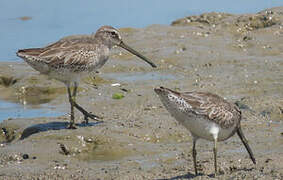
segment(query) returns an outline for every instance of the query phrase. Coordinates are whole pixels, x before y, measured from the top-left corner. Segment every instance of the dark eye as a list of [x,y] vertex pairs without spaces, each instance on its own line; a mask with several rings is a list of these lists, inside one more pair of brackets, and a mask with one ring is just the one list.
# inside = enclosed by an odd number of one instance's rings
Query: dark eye
[[115,32],[111,32],[111,34],[112,36],[116,36],[116,33]]

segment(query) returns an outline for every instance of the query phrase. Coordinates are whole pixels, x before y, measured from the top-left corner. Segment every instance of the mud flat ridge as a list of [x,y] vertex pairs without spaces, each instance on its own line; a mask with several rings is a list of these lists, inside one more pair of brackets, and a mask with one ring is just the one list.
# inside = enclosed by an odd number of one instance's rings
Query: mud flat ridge
[[[214,173],[212,143],[201,140],[197,145],[200,176],[194,177],[193,161],[191,155],[192,139],[188,132],[173,119],[165,109],[152,89],[160,85],[181,91],[208,91],[218,94],[235,103],[241,108],[243,114],[242,127],[257,160],[257,165],[253,165],[240,141],[236,136],[224,142],[219,143],[218,163],[221,173],[218,178],[223,179],[283,179],[283,27],[283,7],[277,7],[254,14],[235,15],[223,13],[207,13],[197,16],[186,17],[175,21],[170,25],[153,25],[143,29],[124,28],[120,29],[126,42],[149,57],[158,65],[158,69],[151,69],[135,57],[120,49],[115,49],[106,65],[99,71],[84,80],[78,94],[78,102],[90,111],[104,117],[103,123],[92,122],[88,127],[80,124],[84,117],[77,111],[76,118],[78,129],[74,130],[65,129],[69,119],[67,97],[64,85],[45,76],[40,75],[24,63],[0,62],[0,98],[5,101],[21,103],[26,106],[37,107],[43,104],[51,105],[66,114],[58,117],[12,118],[4,120],[0,125],[0,179],[184,179],[189,178],[202,179],[211,178]],[[114,93],[124,94],[123,98],[112,99]]]

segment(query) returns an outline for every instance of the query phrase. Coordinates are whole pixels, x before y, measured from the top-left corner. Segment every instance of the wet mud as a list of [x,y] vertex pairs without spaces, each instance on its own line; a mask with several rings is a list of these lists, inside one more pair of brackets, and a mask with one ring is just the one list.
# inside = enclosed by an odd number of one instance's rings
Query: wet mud
[[[92,122],[88,125],[81,124],[84,119],[80,112],[75,112],[77,129],[73,130],[66,129],[69,119],[69,105],[64,85],[38,73],[24,63],[0,62],[0,96],[1,100],[37,107],[42,104],[52,105],[66,114],[57,117],[23,118],[10,118],[3,121],[0,125],[0,179],[213,179],[214,168],[213,163],[213,143],[202,140],[197,143],[199,177],[194,175],[193,162],[191,154],[192,138],[187,130],[176,122],[168,113],[152,89],[158,85],[181,91],[207,91],[215,93],[238,105],[243,114],[242,127],[258,163],[254,166],[239,138],[235,136],[224,142],[219,142],[218,163],[220,174],[216,179],[283,179],[283,53],[283,7],[277,7],[254,14],[235,15],[223,13],[208,13],[198,16],[192,16],[177,20],[170,25],[153,25],[142,29],[124,28],[120,30],[125,42],[141,52],[157,64],[158,68],[152,69],[134,56],[119,48],[114,49],[109,60],[103,68],[82,80],[77,99],[78,103],[95,114],[103,117],[103,122]],[[124,98],[113,98],[113,94],[122,94]]]

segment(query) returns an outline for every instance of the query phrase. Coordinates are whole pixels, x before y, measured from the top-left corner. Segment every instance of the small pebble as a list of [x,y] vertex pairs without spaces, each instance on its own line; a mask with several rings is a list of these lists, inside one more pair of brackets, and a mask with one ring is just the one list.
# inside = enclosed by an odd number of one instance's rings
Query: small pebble
[[273,160],[269,158],[265,160],[265,163],[269,163],[269,161]]
[[29,159],[29,155],[27,154],[23,154],[22,158],[25,159]]
[[127,92],[128,92],[128,90],[124,88],[121,88],[122,91]]

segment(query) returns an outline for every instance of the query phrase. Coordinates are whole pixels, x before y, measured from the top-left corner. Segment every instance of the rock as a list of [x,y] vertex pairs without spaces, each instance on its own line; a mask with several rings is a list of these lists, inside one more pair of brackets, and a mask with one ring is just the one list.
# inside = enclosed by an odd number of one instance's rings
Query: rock
[[242,27],[246,29],[251,31],[257,29],[263,28],[270,27],[277,24],[280,24],[280,19],[277,14],[263,13],[259,13],[255,15],[243,15],[237,18],[234,24],[240,27]]
[[63,144],[62,143],[58,143],[59,147],[60,147],[60,151],[59,151],[61,154],[68,155],[70,154],[70,152],[67,147]]
[[178,25],[200,25],[198,24],[207,25],[216,25],[222,23],[223,19],[224,19],[228,17],[233,16],[232,14],[224,13],[210,12],[212,13],[205,13],[198,16],[190,16],[176,20],[171,23],[171,25],[175,26]]
[[3,87],[8,87],[13,85],[19,80],[14,77],[10,76],[0,76],[0,85],[5,86]]
[[270,27],[274,25],[278,25],[282,24],[283,19],[282,14],[282,12],[279,12],[271,10],[265,10],[255,14],[236,15],[225,13],[216,13],[218,12],[205,13],[200,15],[190,16],[176,20],[171,23],[172,26],[198,26],[202,25],[206,26],[210,26],[214,27],[219,25],[219,26],[223,27],[232,28],[232,29],[236,28],[238,32],[242,32],[251,31],[258,29]]
[[23,154],[22,157],[24,159],[29,159],[29,155],[27,154]]
[[1,130],[3,131],[0,134],[0,142],[3,143],[8,143],[13,141],[16,137],[15,127],[11,125],[12,126],[2,126]]

